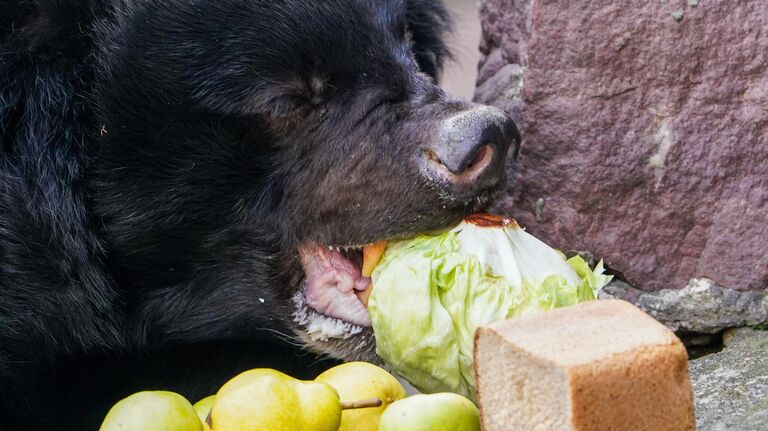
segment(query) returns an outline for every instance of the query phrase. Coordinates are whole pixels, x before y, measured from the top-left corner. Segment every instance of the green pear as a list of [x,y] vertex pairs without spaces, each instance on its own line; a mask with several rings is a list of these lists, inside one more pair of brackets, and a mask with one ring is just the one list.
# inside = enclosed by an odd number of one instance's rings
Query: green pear
[[210,412],[212,406],[216,397],[215,395],[211,395],[200,400],[196,402],[193,406],[198,416],[202,422],[204,427],[204,431],[210,431],[210,427],[207,427],[206,420]]
[[163,391],[146,391],[133,394],[116,403],[110,410],[104,420],[99,430],[104,431],[203,431],[203,426],[191,404],[182,396],[173,392]]
[[242,373],[225,383],[218,392],[210,413],[209,425],[212,431],[249,431],[258,430],[281,431],[337,431],[341,418],[341,404],[337,393],[328,383],[309,381],[300,381],[278,371],[270,369],[253,369]]
[[395,401],[403,398],[407,395],[405,390],[398,380],[382,368],[366,362],[350,362],[329,369],[318,376],[315,380],[327,383],[334,387],[343,401],[359,400],[377,398],[382,401],[382,406],[343,410],[339,431],[374,431],[378,429],[379,419],[386,407]]
[[478,408],[468,399],[453,393],[436,393],[434,394],[419,394],[395,402],[386,409],[381,417],[379,425],[379,431],[431,431],[435,430],[448,431],[480,431],[480,420]]

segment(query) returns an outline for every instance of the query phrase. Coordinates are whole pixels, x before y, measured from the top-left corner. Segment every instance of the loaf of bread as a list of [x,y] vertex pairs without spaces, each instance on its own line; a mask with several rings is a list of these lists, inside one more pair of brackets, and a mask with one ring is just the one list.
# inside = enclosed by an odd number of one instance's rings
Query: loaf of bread
[[664,431],[694,430],[694,418],[692,390],[687,367],[687,353],[682,343],[672,332],[645,313],[628,302],[616,300],[595,301],[492,324],[478,329],[475,338],[475,369],[479,403],[484,431],[537,430],[575,430],[584,431],[603,430],[626,431],[633,430]]

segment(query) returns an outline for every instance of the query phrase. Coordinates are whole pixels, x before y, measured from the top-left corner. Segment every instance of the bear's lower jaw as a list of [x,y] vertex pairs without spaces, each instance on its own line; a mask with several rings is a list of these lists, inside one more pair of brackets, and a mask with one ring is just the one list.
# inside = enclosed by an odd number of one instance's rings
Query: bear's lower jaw
[[[299,334],[306,337],[313,342],[323,342],[333,339],[348,339],[352,337],[363,333],[367,328],[336,318],[325,315],[315,310],[307,304],[303,288],[294,295],[293,299],[295,308],[293,315],[294,321],[299,324],[305,334]],[[322,353],[330,353],[321,347],[317,349]]]
[[313,242],[306,242],[299,247],[299,255],[305,274],[304,288],[300,292],[303,296],[303,304],[320,314],[332,318],[360,327],[371,327],[371,320],[364,302],[371,287],[371,279],[362,275],[362,255],[359,249],[344,251],[336,247],[325,247]]

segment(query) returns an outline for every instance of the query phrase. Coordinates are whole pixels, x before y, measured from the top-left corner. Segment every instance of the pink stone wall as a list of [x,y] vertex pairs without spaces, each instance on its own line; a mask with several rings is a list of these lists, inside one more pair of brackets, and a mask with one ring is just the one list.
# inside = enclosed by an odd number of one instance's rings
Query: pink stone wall
[[514,216],[533,233],[559,248],[591,250],[632,283],[641,289],[682,288],[693,277],[706,277],[725,287],[743,290],[768,288],[768,5],[762,0],[724,1],[707,0],[623,1],[486,0],[481,3],[483,34],[476,100],[501,107],[515,115],[525,140],[515,182],[499,209]]

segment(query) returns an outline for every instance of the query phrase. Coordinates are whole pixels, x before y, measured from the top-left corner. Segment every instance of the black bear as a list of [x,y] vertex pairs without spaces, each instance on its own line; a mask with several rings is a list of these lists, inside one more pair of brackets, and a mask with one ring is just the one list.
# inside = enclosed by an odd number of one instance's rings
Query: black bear
[[503,112],[449,96],[435,84],[448,51],[444,39],[451,22],[440,0],[0,0],[0,424],[18,430],[95,430],[112,402],[140,389],[174,389],[194,400],[209,394],[239,370],[257,366],[277,367],[300,377],[310,377],[330,359],[376,360],[374,339],[360,294],[371,283],[360,272],[360,247],[379,240],[403,238],[445,227],[490,204],[504,189],[506,159],[515,155],[520,141],[515,125]]

